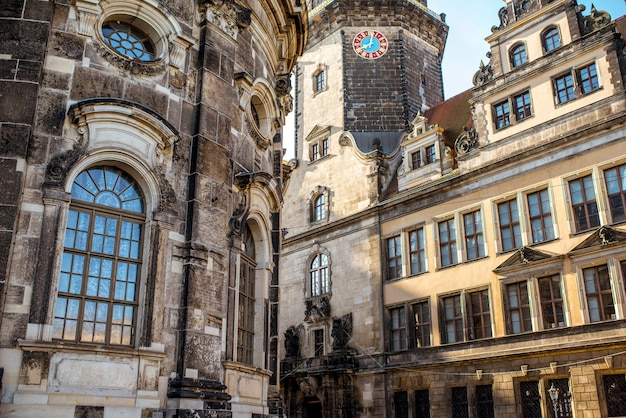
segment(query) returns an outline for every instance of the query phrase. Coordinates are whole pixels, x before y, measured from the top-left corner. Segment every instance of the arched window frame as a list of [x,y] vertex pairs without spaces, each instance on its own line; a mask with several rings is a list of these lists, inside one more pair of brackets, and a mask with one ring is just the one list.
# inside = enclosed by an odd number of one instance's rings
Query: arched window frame
[[329,200],[330,190],[325,187],[319,186],[310,194],[310,222],[315,223],[324,221],[329,219]]
[[312,87],[314,95],[316,95],[327,90],[328,88],[328,76],[327,65],[323,64],[319,64],[317,68],[312,75]]
[[[85,201],[74,196],[70,201],[65,212],[65,224],[60,229],[59,242],[63,242],[63,251],[56,269],[57,279],[52,313],[53,321],[52,339],[79,344],[93,344],[136,348],[139,344],[140,326],[138,320],[142,315],[144,308],[142,288],[145,280],[149,244],[149,216],[154,207],[155,186],[149,184],[150,174],[132,158],[119,155],[113,160],[111,155],[106,153],[86,159],[76,166],[68,178],[66,191],[71,194],[75,187],[80,176],[99,167],[118,170],[132,180],[141,194],[144,209],[140,212],[127,210]],[[119,253],[111,254],[94,250],[94,244],[98,239],[113,241],[118,252],[120,241],[124,240],[120,226],[116,230],[116,235],[112,236],[108,233],[98,234],[95,225],[95,217],[102,219],[115,219],[135,225],[131,241],[136,245],[136,257],[122,257]],[[90,217],[87,230],[78,231],[87,239],[86,244],[89,248],[68,248],[67,237],[72,235],[72,213],[85,213]],[[89,338],[87,334],[88,328],[83,326],[82,331],[78,327],[89,322],[86,318],[93,319],[94,327],[104,328],[104,336]],[[77,330],[74,336],[67,334],[58,328],[63,318],[71,320],[76,319]],[[125,280],[119,273],[122,265],[134,264],[138,271],[133,281]],[[79,280],[74,263],[70,262],[70,271],[64,271],[68,260],[73,260],[76,255],[84,257],[85,261],[83,271]],[[112,265],[110,293],[108,297],[104,292],[106,288],[107,274],[101,266],[97,275],[93,274],[97,265],[107,265]],[[59,315],[68,315],[67,306],[61,303],[68,298],[78,300],[80,311],[68,313],[79,317],[75,318]],[[104,322],[96,316],[90,318],[91,312],[87,312],[87,304],[95,305],[102,316],[104,307],[108,308]],[[120,327],[128,333],[124,339],[111,339],[111,331],[114,326]],[[128,292],[130,287],[134,287],[133,300],[119,299],[124,286]],[[115,321],[111,313],[113,309],[122,310],[125,317],[121,324]],[[67,278],[67,286],[81,284],[80,289],[71,290],[63,284]],[[86,263],[98,259],[93,266]],[[128,318],[129,309],[132,309],[132,318]]]
[[526,44],[522,42],[513,45],[510,49],[509,56],[512,69],[527,63],[528,61],[528,56],[527,51]]
[[239,279],[238,283],[239,299],[237,334],[237,360],[242,363],[246,364],[253,365],[254,361],[256,331],[255,314],[257,310],[257,288],[256,272],[257,266],[256,251],[253,234],[249,224],[245,225],[243,237],[243,249],[239,269]]
[[320,252],[315,254],[309,264],[308,279],[309,281],[310,297],[317,297],[326,295],[330,293],[330,260],[329,255],[323,252]]
[[559,48],[562,44],[562,40],[560,32],[558,26],[550,26],[544,30],[541,34],[541,40],[544,53],[547,53],[555,49]]
[[[305,272],[305,299],[313,301],[314,305],[319,305],[321,299],[329,300],[332,294],[332,259],[330,253],[327,248],[317,245],[308,257]],[[320,285],[323,278],[325,286],[320,286],[318,291],[314,287],[313,280],[317,280]]]

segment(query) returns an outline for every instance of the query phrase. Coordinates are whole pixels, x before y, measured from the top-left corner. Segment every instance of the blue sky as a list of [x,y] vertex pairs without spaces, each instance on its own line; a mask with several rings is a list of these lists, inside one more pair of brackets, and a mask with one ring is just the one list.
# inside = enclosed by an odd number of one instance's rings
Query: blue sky
[[[450,28],[443,61],[443,73],[445,97],[449,98],[472,87],[472,77],[478,69],[480,61],[489,62],[485,55],[489,49],[484,39],[491,34],[491,26],[499,25],[498,10],[505,5],[504,0],[478,0],[474,1],[464,0],[427,0],[428,6],[433,12],[446,14],[446,22]],[[626,14],[626,0],[578,0],[579,4],[585,5],[586,9],[583,14],[588,16],[593,2],[597,9],[607,11],[613,19]]]

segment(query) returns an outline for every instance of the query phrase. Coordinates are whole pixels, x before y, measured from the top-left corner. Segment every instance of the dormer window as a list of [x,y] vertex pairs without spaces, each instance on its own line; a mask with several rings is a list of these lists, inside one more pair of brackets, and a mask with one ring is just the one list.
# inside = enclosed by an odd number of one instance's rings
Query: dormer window
[[411,168],[414,169],[420,168],[422,164],[421,159],[421,152],[419,149],[418,151],[411,153]]
[[425,159],[426,164],[430,164],[435,162],[437,158],[435,144],[434,144],[427,146],[425,149]]
[[409,153],[410,157],[410,166],[411,170],[414,170],[436,162],[438,158],[437,153],[437,148],[435,143],[433,143],[428,145],[420,147],[416,150]]
[[553,79],[553,87],[556,104],[563,104],[573,100],[582,95],[586,95],[600,89],[600,84],[595,63],[591,63],[563,74]]
[[532,116],[532,109],[530,92],[529,90],[525,90],[497,103],[493,107],[493,117],[496,130],[499,130],[526,119]]
[[528,60],[526,48],[525,44],[517,44],[511,49],[510,56],[511,63],[512,67],[517,67],[521,65],[526,63]]
[[544,31],[542,35],[542,41],[543,47],[545,52],[549,52],[561,46],[561,40],[559,31],[556,27],[552,27]]

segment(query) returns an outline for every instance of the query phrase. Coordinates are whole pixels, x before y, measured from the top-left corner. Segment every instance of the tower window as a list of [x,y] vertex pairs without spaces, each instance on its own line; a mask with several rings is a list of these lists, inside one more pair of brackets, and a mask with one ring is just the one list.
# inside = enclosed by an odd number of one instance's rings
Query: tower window
[[319,64],[312,76],[312,86],[314,94],[321,93],[327,89],[327,67],[323,64]]

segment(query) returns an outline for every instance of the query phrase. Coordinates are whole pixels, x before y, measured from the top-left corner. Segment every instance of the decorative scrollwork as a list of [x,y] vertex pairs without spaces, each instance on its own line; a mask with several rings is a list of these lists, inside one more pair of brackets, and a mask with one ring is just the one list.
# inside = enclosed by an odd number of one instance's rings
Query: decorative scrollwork
[[[483,61],[481,60],[478,71],[474,74],[473,78],[473,82],[474,86],[480,86],[492,80],[494,75],[494,71],[492,67],[490,62],[485,65]],[[492,56],[489,51],[486,55],[489,60]]]
[[500,21],[500,25],[498,26],[493,25],[490,31],[495,32],[504,28],[509,25],[509,19],[507,7],[502,7],[498,12],[498,16]]
[[98,42],[94,42],[93,45],[98,54],[110,63],[122,70],[127,71],[132,74],[146,76],[153,76],[164,73],[167,67],[165,60],[161,59],[155,62],[144,62],[130,59],[114,51]]
[[607,245],[613,242],[617,242],[617,238],[614,230],[608,227],[604,226],[598,231],[598,236],[602,245]]
[[603,28],[611,23],[611,18],[610,14],[605,11],[598,11],[595,6],[592,5],[591,11],[589,16],[585,16],[582,22],[583,29],[583,33],[587,34],[599,29]]
[[309,299],[305,301],[305,322],[314,322],[329,317],[331,310],[330,301],[327,296],[322,296],[324,297]]
[[239,194],[239,202],[237,206],[233,212],[229,221],[229,226],[231,231],[231,235],[242,237],[243,231],[247,218],[249,214],[249,210],[248,199],[246,194],[246,190],[241,190]]
[[455,142],[455,149],[458,155],[468,154],[472,149],[478,148],[478,135],[474,127],[466,128],[464,126],[464,132],[458,136]]
[[83,138],[83,140],[76,142],[71,149],[56,155],[52,157],[46,168],[46,177],[45,184],[49,186],[62,186],[65,181],[68,171],[86,152],[86,142]]

